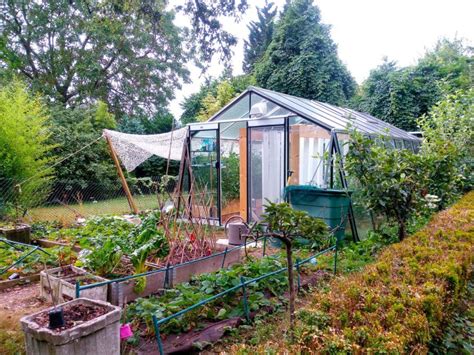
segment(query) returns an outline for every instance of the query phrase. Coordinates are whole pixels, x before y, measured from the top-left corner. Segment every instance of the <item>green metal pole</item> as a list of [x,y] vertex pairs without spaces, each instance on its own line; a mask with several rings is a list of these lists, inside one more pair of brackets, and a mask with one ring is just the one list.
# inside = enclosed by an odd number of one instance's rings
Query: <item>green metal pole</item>
[[80,285],[79,281],[76,280],[75,288],[75,292],[76,298],[80,298]]
[[164,355],[163,345],[162,342],[160,334],[160,327],[158,323],[157,317],[154,314],[152,317],[155,330],[155,335],[160,355]]
[[228,249],[228,247],[226,247],[224,253],[222,263],[221,268],[224,268],[226,258]]
[[301,288],[300,271],[300,260],[298,257],[296,260],[297,279],[297,288],[298,292],[299,292]]
[[12,264],[9,266],[5,268],[0,271],[0,275],[3,274],[10,269],[21,262],[36,251],[38,247],[33,248],[31,251],[26,254],[22,256],[18,259]]
[[338,245],[339,241],[337,237],[336,238],[336,245],[335,249],[334,264],[334,275],[336,275],[337,267],[337,263],[338,249]]
[[267,255],[266,254],[266,247],[267,237],[265,234],[263,242],[263,256]]
[[243,303],[245,315],[247,322],[250,322],[250,318],[248,304],[247,296],[246,292],[245,281],[243,276],[241,276],[241,283],[243,295]]

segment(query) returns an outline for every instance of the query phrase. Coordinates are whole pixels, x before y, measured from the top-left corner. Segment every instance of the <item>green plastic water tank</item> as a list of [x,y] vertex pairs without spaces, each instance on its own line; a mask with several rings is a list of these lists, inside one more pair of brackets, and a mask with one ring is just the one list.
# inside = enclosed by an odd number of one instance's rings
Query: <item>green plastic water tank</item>
[[343,239],[346,225],[350,200],[350,192],[344,190],[330,189],[326,189],[308,185],[291,185],[286,187],[285,191],[285,195],[293,209],[306,211],[311,216],[323,219],[331,230],[337,228],[334,234],[339,240]]

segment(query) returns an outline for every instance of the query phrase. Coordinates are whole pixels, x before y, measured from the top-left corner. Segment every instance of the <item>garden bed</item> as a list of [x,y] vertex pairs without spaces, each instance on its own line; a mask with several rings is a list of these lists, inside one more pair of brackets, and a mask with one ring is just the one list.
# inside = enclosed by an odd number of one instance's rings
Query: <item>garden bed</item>
[[[164,325],[159,326],[165,330],[161,337],[164,353],[189,353],[201,349],[202,345],[215,342],[224,336],[225,332],[246,322],[241,302],[242,295],[237,291],[234,296],[222,302],[232,305],[230,307],[236,307],[234,311],[222,316],[223,303],[216,300],[217,304],[204,305],[201,311],[197,310],[169,322],[173,324],[168,327]],[[274,280],[270,279],[259,286],[257,282],[254,287],[249,286],[249,320],[254,319],[257,314],[262,313],[268,314],[272,313],[283,305],[288,297],[288,291],[283,292],[287,286],[284,282],[286,275],[282,273],[275,276]],[[315,286],[331,277],[329,273],[309,267],[302,272],[300,280],[300,288],[306,290]],[[147,323],[140,323],[138,330],[140,334],[148,334],[140,339],[140,350],[152,352],[157,350],[156,339],[152,338]],[[203,275],[204,279],[197,278],[195,281],[209,282],[211,275]],[[282,293],[278,295],[275,289],[271,290],[272,281]],[[228,272],[224,272],[215,276],[225,279]],[[250,264],[249,268],[255,268],[258,262]],[[136,312],[132,305],[131,313]],[[180,299],[177,304],[184,301]],[[255,298],[255,294],[260,295]],[[174,304],[170,308],[175,308]]]
[[[93,284],[98,282],[107,281],[106,279],[90,274],[85,270],[71,265],[52,269],[44,270],[40,273],[41,277],[40,286],[40,296],[50,301],[53,296],[59,302],[67,301],[76,298],[76,281],[81,285]],[[107,285],[96,287],[82,291],[80,296],[96,300],[107,301],[108,297]]]
[[18,285],[23,285],[40,280],[40,273],[30,275],[21,277],[17,279],[9,280],[4,280],[0,281],[0,290],[4,290]]
[[161,272],[152,272],[145,276],[145,289],[138,293],[136,287],[137,279],[132,279],[116,282],[112,282],[109,286],[109,300],[112,304],[121,306],[138,298],[149,296],[158,293],[166,288],[172,288],[181,283],[188,282],[196,275],[217,271],[223,267],[226,267],[241,262],[241,249],[236,248],[226,253],[220,253],[216,256],[212,256],[194,260],[190,262],[169,267],[168,270],[161,268]]

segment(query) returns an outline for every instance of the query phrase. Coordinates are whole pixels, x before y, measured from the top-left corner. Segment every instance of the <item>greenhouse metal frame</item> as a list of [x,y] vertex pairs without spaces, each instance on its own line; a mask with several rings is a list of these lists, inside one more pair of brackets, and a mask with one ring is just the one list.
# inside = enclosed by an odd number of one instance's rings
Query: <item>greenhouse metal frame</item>
[[[215,224],[223,225],[231,216],[238,215],[248,222],[258,220],[263,211],[263,205],[266,200],[277,202],[284,200],[284,190],[287,185],[311,185],[327,188],[349,189],[343,166],[343,157],[347,150],[348,127],[373,137],[385,136],[393,148],[417,150],[421,141],[418,137],[370,115],[349,109],[256,87],[250,87],[215,114],[206,122],[189,124],[180,171],[179,190],[191,188],[191,180],[195,181],[192,187],[194,193],[206,197],[206,203],[194,204],[192,214],[197,217],[204,217]],[[352,204],[349,209],[349,221],[354,239],[358,239]],[[186,178],[185,174],[192,175],[193,179]]]

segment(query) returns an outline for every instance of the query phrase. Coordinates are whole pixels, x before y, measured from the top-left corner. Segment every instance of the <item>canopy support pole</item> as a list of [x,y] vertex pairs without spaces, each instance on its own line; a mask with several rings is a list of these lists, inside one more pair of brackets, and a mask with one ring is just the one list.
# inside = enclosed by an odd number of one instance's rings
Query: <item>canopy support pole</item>
[[113,160],[123,188],[124,190],[131,210],[133,214],[138,214],[139,212],[132,195],[122,169],[116,153],[111,141],[109,137],[106,134],[105,138],[109,147],[110,153]]
[[[348,190],[349,186],[346,178],[345,173],[343,161],[343,154],[340,148],[339,141],[335,132],[333,130],[331,133],[332,143],[332,147],[330,147],[330,153],[332,156],[333,152],[339,157],[339,173],[342,185],[345,190]],[[360,240],[355,219],[352,201],[352,197],[350,195],[350,199],[348,213],[348,217],[351,229],[353,240],[355,242],[361,241]],[[332,166],[334,163],[334,158],[331,164]],[[331,178],[333,179],[333,175]]]

